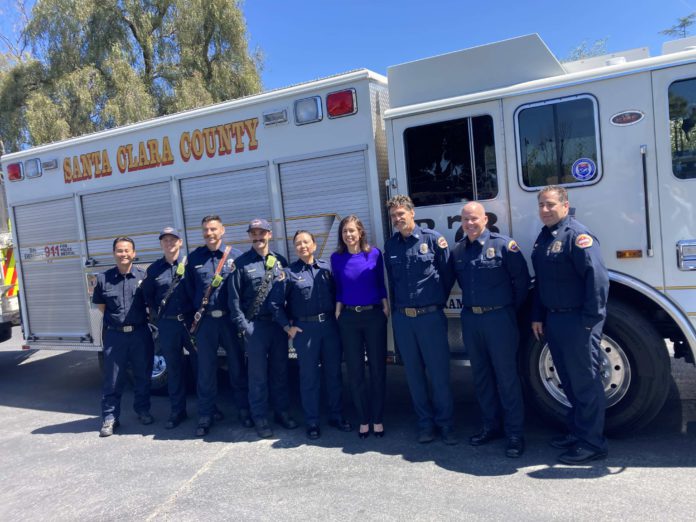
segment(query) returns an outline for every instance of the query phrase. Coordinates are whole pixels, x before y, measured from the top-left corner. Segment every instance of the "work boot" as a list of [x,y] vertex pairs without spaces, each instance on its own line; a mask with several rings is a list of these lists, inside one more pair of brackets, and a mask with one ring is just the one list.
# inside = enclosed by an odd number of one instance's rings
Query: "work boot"
[[119,421],[112,418],[108,418],[103,421],[99,434],[100,437],[108,437],[113,435],[115,429],[119,427],[120,425]]

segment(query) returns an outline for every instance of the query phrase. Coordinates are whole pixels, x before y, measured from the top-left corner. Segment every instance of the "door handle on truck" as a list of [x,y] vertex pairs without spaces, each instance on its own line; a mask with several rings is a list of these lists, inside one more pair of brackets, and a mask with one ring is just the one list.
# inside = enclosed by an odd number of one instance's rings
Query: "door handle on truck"
[[648,203],[648,185],[647,162],[646,155],[647,157],[647,145],[640,145],[640,151],[642,163],[643,181],[644,195],[645,217],[646,227],[647,249],[646,247],[648,257],[653,257],[654,255],[652,245],[651,230],[650,215]]

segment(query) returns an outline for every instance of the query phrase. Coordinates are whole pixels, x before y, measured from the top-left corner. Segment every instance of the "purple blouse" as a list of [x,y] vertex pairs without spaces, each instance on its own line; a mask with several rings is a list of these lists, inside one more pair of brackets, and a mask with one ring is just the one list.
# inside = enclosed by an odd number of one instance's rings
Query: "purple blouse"
[[378,248],[372,247],[368,253],[361,252],[353,255],[347,251],[341,254],[335,253],[331,255],[331,263],[336,285],[336,300],[348,306],[363,306],[380,304],[382,299],[387,298],[384,276],[384,267],[382,253]]

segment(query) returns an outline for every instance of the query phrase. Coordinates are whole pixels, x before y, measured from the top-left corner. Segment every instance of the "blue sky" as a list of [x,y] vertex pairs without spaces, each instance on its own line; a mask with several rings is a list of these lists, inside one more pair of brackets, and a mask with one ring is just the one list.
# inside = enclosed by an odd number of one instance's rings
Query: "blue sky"
[[[677,18],[696,11],[696,0],[588,0],[577,2],[558,0],[491,0],[487,1],[455,0],[299,0],[246,0],[244,7],[252,47],[259,47],[265,55],[263,78],[264,88],[269,89],[285,86],[363,67],[385,74],[387,66],[525,34],[537,32],[558,57],[563,58],[581,42],[607,38],[607,49],[611,52],[647,46],[653,55],[660,53],[661,44],[668,39],[657,32],[673,25]],[[12,30],[15,0],[0,0],[0,32],[6,35]]]

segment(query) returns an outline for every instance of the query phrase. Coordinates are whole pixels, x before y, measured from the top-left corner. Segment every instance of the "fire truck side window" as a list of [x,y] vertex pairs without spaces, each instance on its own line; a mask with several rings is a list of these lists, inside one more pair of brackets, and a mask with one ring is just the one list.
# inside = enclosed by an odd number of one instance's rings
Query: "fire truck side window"
[[491,116],[486,115],[452,120],[405,129],[404,138],[409,194],[416,206],[421,206],[462,202],[479,199],[492,199],[498,194],[497,174],[492,120]]
[[680,179],[696,179],[696,78],[673,82],[668,89],[670,130],[673,174]]
[[587,95],[548,101],[522,106],[517,112],[518,160],[523,186],[531,188],[553,184],[560,185],[576,185],[596,182],[600,176],[598,153],[598,138],[597,113],[595,100]]

